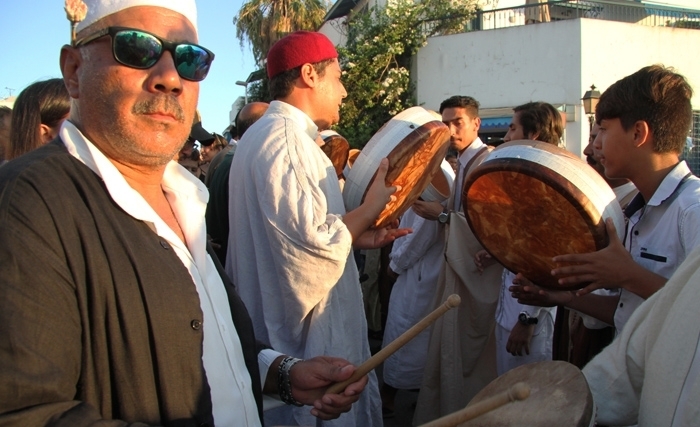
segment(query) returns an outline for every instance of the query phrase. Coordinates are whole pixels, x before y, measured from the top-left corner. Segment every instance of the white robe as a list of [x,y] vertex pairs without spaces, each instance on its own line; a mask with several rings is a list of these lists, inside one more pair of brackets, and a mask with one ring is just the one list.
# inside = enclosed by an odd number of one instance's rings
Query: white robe
[[[230,230],[226,270],[232,278],[253,320],[257,339],[267,342],[276,350],[300,358],[309,358],[321,355],[343,357],[357,366],[370,357],[367,329],[357,268],[351,253],[352,237],[342,220],[345,210],[337,176],[330,161],[315,143],[317,128],[304,112],[286,103],[273,100],[265,115],[249,129],[239,143],[231,168],[229,208]],[[380,400],[376,376],[372,372],[369,384],[352,410],[334,421],[323,423],[330,426],[365,426],[382,425]],[[265,421],[268,425],[297,423],[301,425],[313,425],[317,420],[309,414],[310,407],[298,408],[288,406],[265,413]]]
[[[390,268],[399,275],[392,289],[387,320],[385,328],[383,346],[387,345],[423,318],[431,311],[444,251],[444,232],[441,225],[436,221],[427,221],[418,215],[410,208],[402,217],[400,228],[413,228],[413,233],[395,241],[390,256]],[[428,343],[430,336],[429,327],[397,351],[384,362],[383,369],[384,382],[396,389],[418,389],[421,385],[427,355]]]
[[636,309],[619,336],[583,369],[597,407],[597,420],[600,425],[626,425],[638,422],[640,427],[675,426],[698,425],[700,418],[700,381],[697,377],[700,362],[697,358],[700,339],[700,249],[695,249],[678,268],[667,284]]

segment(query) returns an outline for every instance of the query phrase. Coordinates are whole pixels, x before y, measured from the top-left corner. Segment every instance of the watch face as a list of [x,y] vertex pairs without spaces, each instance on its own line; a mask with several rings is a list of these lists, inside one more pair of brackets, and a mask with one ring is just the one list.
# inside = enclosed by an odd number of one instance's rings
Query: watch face
[[441,212],[438,217],[438,221],[442,223],[446,223],[448,216],[448,214],[444,212]]

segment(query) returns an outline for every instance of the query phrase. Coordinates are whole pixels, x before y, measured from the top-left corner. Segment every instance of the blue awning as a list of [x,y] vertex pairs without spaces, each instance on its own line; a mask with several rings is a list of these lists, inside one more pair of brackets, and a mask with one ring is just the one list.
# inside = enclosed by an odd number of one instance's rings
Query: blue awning
[[503,116],[505,117],[481,118],[481,124],[480,129],[483,130],[507,129],[512,119],[512,116]]

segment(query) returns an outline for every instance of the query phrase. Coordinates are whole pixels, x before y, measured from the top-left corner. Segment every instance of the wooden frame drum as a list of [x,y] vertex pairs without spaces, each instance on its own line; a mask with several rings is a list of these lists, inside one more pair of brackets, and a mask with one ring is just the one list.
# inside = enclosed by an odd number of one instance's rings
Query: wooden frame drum
[[331,130],[325,130],[320,133],[324,144],[321,149],[331,161],[335,169],[338,179],[342,176],[349,157],[350,146],[347,140],[336,132]]
[[395,116],[380,129],[371,139],[360,153],[346,177],[343,195],[347,211],[355,209],[362,203],[368,189],[373,181],[381,160],[386,157],[389,159],[389,168],[385,181],[386,185],[402,187],[394,194],[396,200],[387,204],[373,225],[378,228],[386,226],[403,214],[418,198],[430,183],[434,176],[439,170],[449,146],[449,128],[422,107],[412,107]]
[[482,163],[470,172],[463,188],[463,197],[468,224],[484,248],[500,263],[513,272],[522,273],[534,283],[546,288],[563,290],[572,288],[561,286],[550,271],[558,265],[552,262],[552,257],[565,254],[594,252],[607,246],[608,240],[604,220],[612,217],[619,236],[624,232],[624,217],[613,192],[600,175],[582,160],[561,148],[540,141],[511,141],[498,147],[490,153]]

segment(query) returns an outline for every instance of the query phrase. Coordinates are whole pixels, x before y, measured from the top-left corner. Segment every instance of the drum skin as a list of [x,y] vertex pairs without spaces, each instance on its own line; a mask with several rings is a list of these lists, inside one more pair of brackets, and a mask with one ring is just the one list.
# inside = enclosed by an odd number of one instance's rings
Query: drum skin
[[465,214],[470,227],[484,248],[500,263],[511,271],[522,274],[534,283],[545,288],[560,290],[570,290],[584,287],[586,283],[571,287],[559,285],[558,278],[551,275],[551,269],[561,265],[553,263],[552,258],[557,255],[595,252],[607,246],[609,241],[604,222],[607,217],[613,218],[619,236],[624,230],[624,219],[613,192],[605,181],[582,160],[563,149],[538,141],[513,141],[500,146],[469,174],[463,190],[463,198],[466,202]]
[[364,201],[367,191],[371,186],[381,159],[387,157],[389,161],[389,167],[385,180],[385,185],[401,187],[394,194],[395,200],[388,203],[374,223],[374,227],[379,228],[389,225],[403,214],[420,196],[440,169],[441,164],[449,147],[449,128],[421,107],[412,107],[396,115],[376,133],[360,153],[348,174],[343,193],[347,211],[355,209]]
[[425,201],[436,201],[441,203],[448,199],[450,195],[455,176],[452,166],[445,160],[443,160],[440,168],[442,173],[436,173],[428,186],[423,192],[419,198]]
[[469,405],[479,402],[505,391],[517,382],[523,382],[530,387],[530,395],[527,399],[509,403],[460,425],[464,426],[495,427],[500,426],[555,427],[586,427],[594,425],[595,409],[591,392],[584,376],[577,367],[567,362],[559,361],[543,361],[520,366],[498,377],[483,389],[470,401]]
[[327,156],[330,159],[339,178],[343,175],[344,169],[347,163],[349,155],[350,146],[348,142],[345,138],[333,131],[325,131],[320,133],[325,144],[320,148]]

